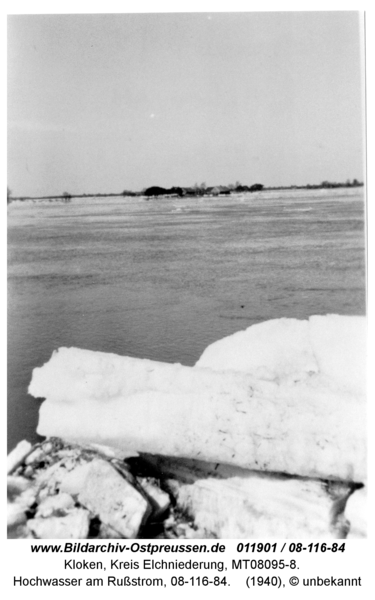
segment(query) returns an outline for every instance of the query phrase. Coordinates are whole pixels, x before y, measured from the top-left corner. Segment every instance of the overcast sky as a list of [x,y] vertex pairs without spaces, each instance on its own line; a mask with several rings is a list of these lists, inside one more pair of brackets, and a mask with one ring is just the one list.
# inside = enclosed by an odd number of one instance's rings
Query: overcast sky
[[8,22],[8,184],[14,195],[43,195],[64,193],[119,192],[125,189],[139,190],[151,185],[191,185],[204,182],[208,185],[259,182],[267,186],[318,183],[324,180],[341,181],[355,178],[363,180],[363,139],[364,135],[361,15],[353,12],[285,13],[227,13],[11,16]]

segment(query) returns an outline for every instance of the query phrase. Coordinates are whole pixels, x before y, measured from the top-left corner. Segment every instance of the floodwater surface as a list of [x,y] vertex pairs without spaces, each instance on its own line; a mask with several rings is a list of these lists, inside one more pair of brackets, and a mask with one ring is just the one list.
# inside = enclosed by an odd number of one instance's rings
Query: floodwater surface
[[123,197],[74,199],[69,203],[40,201],[9,204],[8,215],[8,443],[10,449],[22,438],[34,442],[39,402],[26,394],[33,368],[47,362],[53,351],[63,345],[163,361],[194,365],[207,345],[225,336],[264,320],[283,317],[305,318],[311,315],[328,313],[363,315],[366,309],[364,209],[363,188],[352,189],[267,191],[214,198],[170,198],[149,200]]

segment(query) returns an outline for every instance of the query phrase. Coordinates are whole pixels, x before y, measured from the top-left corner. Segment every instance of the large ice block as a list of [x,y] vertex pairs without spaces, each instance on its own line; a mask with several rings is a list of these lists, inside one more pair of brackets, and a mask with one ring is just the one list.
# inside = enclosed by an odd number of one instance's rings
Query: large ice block
[[[29,391],[33,396],[47,398],[41,407],[38,433],[80,442],[91,442],[160,455],[190,458],[240,466],[249,469],[331,479],[362,482],[366,476],[365,394],[363,388],[363,363],[365,359],[364,318],[328,316],[312,318],[308,321],[282,319],[258,325],[216,344],[216,352],[206,351],[196,367],[189,367],[72,348],[60,348],[43,367],[34,369]],[[240,365],[242,372],[237,372],[235,358],[238,340],[238,356],[247,355]]]

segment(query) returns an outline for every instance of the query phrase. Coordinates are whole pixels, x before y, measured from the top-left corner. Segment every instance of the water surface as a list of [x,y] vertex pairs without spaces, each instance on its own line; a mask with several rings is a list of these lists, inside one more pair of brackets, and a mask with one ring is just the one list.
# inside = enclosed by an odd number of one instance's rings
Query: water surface
[[333,190],[290,190],[237,195],[221,198],[177,199],[104,198],[73,199],[71,203],[47,202],[12,203],[8,210],[8,440],[10,449],[21,439],[36,440],[35,430],[39,403],[26,393],[33,368],[46,362],[57,347],[71,346],[150,359],[194,365],[207,344],[263,320],[282,317],[305,318],[313,314],[365,314],[364,202],[362,189],[337,189]]

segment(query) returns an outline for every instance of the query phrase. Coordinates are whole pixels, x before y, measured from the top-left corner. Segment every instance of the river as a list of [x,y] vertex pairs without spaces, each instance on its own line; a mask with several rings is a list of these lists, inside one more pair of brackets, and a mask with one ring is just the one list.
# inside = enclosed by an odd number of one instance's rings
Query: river
[[193,365],[207,345],[220,338],[264,320],[282,317],[306,318],[311,315],[331,313],[361,315],[366,313],[364,207],[363,187],[354,189],[266,191],[213,198],[152,199],[119,197],[74,199],[69,203],[57,201],[12,202],[8,208],[8,447],[12,448],[20,439],[38,440],[35,432],[39,402],[26,394],[33,367],[43,365],[57,347],[71,346],[144,358]]

